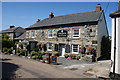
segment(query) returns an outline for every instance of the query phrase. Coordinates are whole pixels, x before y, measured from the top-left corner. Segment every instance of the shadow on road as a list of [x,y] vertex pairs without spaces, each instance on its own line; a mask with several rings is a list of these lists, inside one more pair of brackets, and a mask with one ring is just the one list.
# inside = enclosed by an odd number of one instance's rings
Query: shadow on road
[[[15,72],[19,67],[20,66],[10,63],[6,62],[2,62],[2,76],[3,80],[5,78],[15,78]],[[1,61],[0,63],[1,65]]]
[[0,61],[6,61],[11,60],[13,59],[0,59]]

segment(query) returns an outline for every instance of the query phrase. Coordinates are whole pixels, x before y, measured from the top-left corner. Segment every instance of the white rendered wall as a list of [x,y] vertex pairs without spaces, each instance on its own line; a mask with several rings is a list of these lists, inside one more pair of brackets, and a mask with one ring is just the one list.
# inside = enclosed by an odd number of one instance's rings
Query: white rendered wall
[[[120,74],[120,18],[116,18],[116,51],[115,55],[116,53],[115,67],[115,72],[116,74]],[[112,20],[112,38],[111,51],[111,59],[114,64],[114,32],[115,22],[113,21],[115,21],[113,17]],[[113,72],[113,65],[112,63],[111,72]]]

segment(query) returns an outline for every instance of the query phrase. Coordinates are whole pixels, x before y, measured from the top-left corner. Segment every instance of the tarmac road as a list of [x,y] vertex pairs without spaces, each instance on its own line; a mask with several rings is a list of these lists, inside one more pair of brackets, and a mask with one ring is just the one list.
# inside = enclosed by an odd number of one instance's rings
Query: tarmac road
[[[0,59],[0,63],[2,63],[2,77],[5,78],[85,78],[85,76],[84,76],[70,72],[65,70],[49,64],[45,64],[37,61],[31,60],[25,58],[14,56],[6,55],[2,55],[2,59]],[[1,57],[1,53],[0,55]]]

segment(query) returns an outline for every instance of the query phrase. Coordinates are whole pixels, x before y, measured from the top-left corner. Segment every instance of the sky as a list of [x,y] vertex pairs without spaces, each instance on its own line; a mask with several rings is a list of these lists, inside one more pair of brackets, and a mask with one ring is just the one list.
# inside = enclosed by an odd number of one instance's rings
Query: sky
[[92,11],[96,10],[96,5],[100,3],[103,10],[104,10],[107,24],[109,35],[111,35],[111,23],[112,25],[111,21],[111,17],[110,19],[109,14],[114,12],[118,10],[118,3],[116,2],[2,2],[2,29],[5,30],[3,29],[8,29],[10,25],[13,25],[17,27],[20,26],[24,28],[28,27],[33,24],[36,23],[37,19],[43,20],[44,19],[49,17],[49,13],[52,12],[53,12],[54,16],[58,16],[70,14],[83,12]]

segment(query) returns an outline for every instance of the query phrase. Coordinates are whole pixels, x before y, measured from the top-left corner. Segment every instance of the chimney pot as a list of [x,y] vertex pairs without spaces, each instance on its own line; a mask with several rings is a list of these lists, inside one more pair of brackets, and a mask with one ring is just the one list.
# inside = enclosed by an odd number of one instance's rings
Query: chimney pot
[[37,24],[40,20],[41,19],[37,19]]
[[101,11],[101,7],[99,3],[97,7],[96,5],[96,11]]
[[51,12],[50,11],[49,17],[50,19],[54,17],[53,13]]
[[12,25],[14,26],[10,26],[10,28],[14,28],[16,26]]

